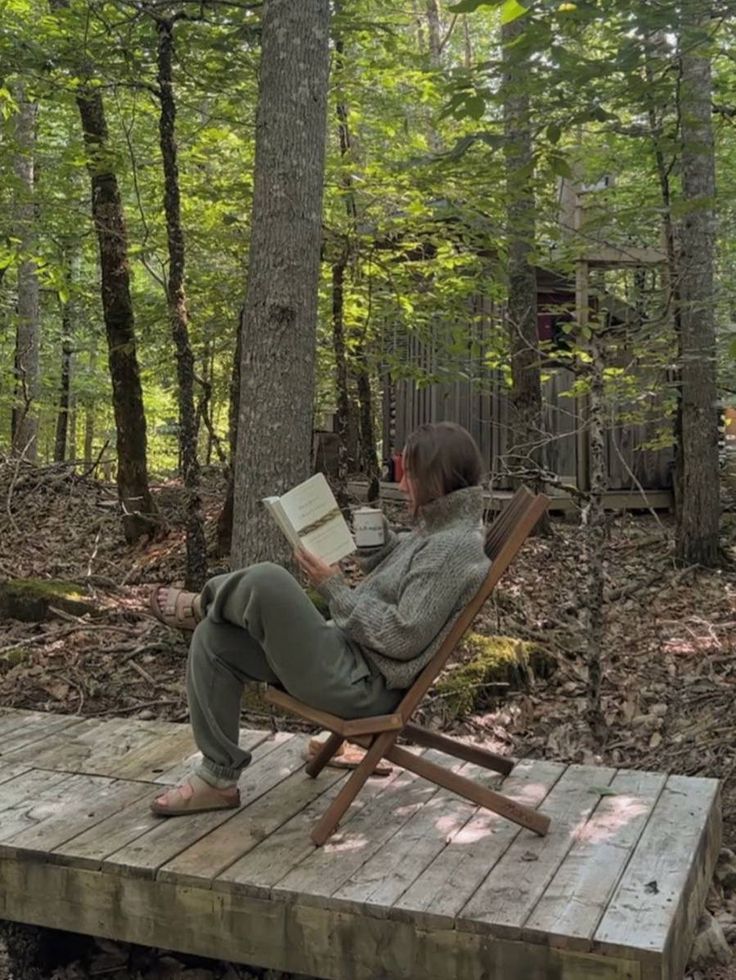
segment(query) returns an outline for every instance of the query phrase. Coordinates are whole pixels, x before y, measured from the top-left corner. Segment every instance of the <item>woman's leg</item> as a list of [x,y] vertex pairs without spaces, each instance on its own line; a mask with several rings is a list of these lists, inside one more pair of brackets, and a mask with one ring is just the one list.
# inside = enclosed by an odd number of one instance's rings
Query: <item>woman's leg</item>
[[[203,591],[203,607],[206,611],[206,622],[241,628],[263,653],[266,662],[258,661],[260,670],[269,669],[288,693],[313,706],[347,718],[391,710],[401,697],[400,692],[386,691],[382,678],[371,667],[358,649],[347,641],[343,633],[321,616],[293,576],[280,566],[270,563],[262,563],[211,581]],[[254,662],[249,647],[245,654],[228,656],[228,663],[235,665],[248,676],[253,677]],[[259,675],[256,679],[270,679]]]
[[206,616],[197,626],[192,637],[187,668],[187,691],[191,722],[195,741],[204,758],[197,773],[213,786],[228,786],[237,783],[240,771],[251,762],[251,754],[239,747],[239,727],[241,700],[244,684],[249,681],[277,683],[278,679],[267,664],[263,651],[245,629],[222,622],[215,622]]
[[242,689],[247,680],[281,684],[289,693],[311,705],[347,718],[393,711],[402,693],[386,690],[383,680],[337,628],[325,621],[294,578],[277,564],[263,563],[209,580],[202,593],[203,618],[193,633],[187,672],[187,688],[193,733],[203,759],[197,775],[211,786],[223,790],[236,785],[241,770],[250,763],[250,753],[240,748],[238,741]]

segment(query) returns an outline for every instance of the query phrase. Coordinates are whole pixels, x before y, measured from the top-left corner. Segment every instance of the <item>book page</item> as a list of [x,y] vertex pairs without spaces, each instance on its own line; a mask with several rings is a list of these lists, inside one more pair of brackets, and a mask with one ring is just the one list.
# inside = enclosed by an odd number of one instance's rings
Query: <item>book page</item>
[[317,555],[329,564],[333,564],[355,550],[354,541],[324,474],[318,473],[281,497],[280,502],[283,512],[297,533],[303,547]]

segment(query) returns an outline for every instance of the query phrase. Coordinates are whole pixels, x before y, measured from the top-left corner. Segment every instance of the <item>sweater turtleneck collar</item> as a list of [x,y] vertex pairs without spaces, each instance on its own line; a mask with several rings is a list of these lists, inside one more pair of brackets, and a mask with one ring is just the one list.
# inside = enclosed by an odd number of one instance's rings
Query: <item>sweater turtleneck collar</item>
[[482,522],[484,502],[482,486],[474,486],[457,490],[436,499],[420,507],[418,523],[431,532],[459,523],[478,523]]

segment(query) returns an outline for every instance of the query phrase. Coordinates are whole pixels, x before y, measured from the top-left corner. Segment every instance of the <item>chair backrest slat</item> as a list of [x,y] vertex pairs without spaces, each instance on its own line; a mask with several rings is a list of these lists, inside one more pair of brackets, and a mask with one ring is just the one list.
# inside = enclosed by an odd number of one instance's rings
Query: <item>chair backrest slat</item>
[[506,515],[509,508],[514,507],[510,517],[504,521],[492,544],[491,566],[485,580],[474,597],[463,610],[438,650],[407,691],[397,710],[406,722],[434,682],[437,676],[487,600],[498,582],[547,508],[550,499],[543,495],[534,495],[524,488],[521,488],[491,528]]
[[520,517],[524,509],[535,497],[526,487],[520,487],[511,500],[495,519],[488,529],[486,537],[485,548],[486,553],[490,559],[494,560],[501,549],[506,538]]

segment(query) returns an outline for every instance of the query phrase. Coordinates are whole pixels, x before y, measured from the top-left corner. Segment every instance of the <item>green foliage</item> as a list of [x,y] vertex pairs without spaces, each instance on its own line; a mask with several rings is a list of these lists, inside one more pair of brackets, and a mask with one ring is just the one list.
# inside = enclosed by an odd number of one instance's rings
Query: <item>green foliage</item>
[[[678,5],[586,0],[468,0],[442,5],[442,51],[433,56],[422,6],[403,0],[355,0],[340,6],[333,23],[344,53],[332,62],[318,343],[317,410],[335,405],[331,269],[345,258],[344,321],[347,355],[353,374],[367,368],[378,396],[382,377],[411,378],[421,385],[467,378],[482,387],[493,371],[509,379],[505,329],[497,312],[505,297],[505,187],[500,25],[517,21],[523,30],[507,53],[533,67],[523,75],[534,117],[533,181],[538,205],[537,240],[528,244],[537,264],[572,279],[578,249],[559,228],[560,178],[594,184],[609,174],[615,183],[586,196],[586,241],[648,246],[660,244],[663,206],[656,156],[661,156],[670,179],[674,219],[683,217],[678,170],[677,57]],[[59,387],[63,310],[69,314],[73,347],[72,412],[76,428],[70,455],[95,454],[114,437],[95,236],[90,221],[88,164],[75,100],[86,85],[98,88],[104,100],[111,134],[107,160],[119,177],[127,221],[135,312],[153,471],[172,471],[177,467],[175,369],[163,284],[167,261],[155,70],[156,25],[147,5],[115,0],[74,0],[54,8],[24,0],[0,0],[0,446],[7,444],[13,404],[17,269],[32,257],[41,282],[41,458],[51,458]],[[184,2],[155,10],[186,15],[177,22],[175,76],[182,209],[187,251],[187,290],[197,374],[212,387],[211,420],[221,438],[226,437],[230,377],[249,249],[259,49],[259,10],[240,6]],[[627,273],[608,273],[596,287],[601,294],[644,310],[643,328],[629,331],[625,345],[614,338],[606,383],[611,412],[638,419],[667,412],[672,394],[663,380],[672,360],[669,314],[655,283],[639,289]],[[723,384],[736,391],[733,284],[736,280],[736,177],[733,114],[736,97],[732,23],[726,20],[707,40],[713,49],[717,127],[719,303]],[[15,118],[20,87],[39,104],[35,198],[38,232],[33,256],[22,255],[13,215],[21,194],[16,174]],[[556,364],[585,366],[586,333],[570,324],[568,350],[542,350]],[[202,425],[200,455],[210,459],[212,446]],[[341,142],[340,119],[348,126],[349,146]]]

